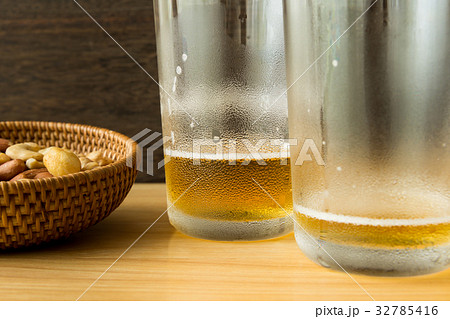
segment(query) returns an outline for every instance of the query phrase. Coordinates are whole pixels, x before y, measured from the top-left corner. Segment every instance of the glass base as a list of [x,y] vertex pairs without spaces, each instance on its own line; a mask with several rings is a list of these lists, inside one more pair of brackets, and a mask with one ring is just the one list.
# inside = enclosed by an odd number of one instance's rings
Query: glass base
[[[296,226],[295,231],[295,237],[298,245],[304,254],[309,258],[318,264],[324,267],[342,271],[342,268],[349,272],[357,273],[376,276],[411,276],[422,275],[437,272],[444,270],[450,266],[450,244],[433,247],[429,247],[418,249],[409,248],[401,249],[389,249],[361,247],[332,243],[313,237],[314,241],[301,229]],[[333,258],[326,253],[327,251]]]
[[195,217],[183,213],[173,207],[168,212],[170,222],[176,229],[185,234],[194,237],[212,240],[225,241],[249,241],[269,239],[283,236],[292,232],[293,228],[293,224],[292,217],[286,216],[287,217],[258,221],[240,222],[217,220],[213,220]]

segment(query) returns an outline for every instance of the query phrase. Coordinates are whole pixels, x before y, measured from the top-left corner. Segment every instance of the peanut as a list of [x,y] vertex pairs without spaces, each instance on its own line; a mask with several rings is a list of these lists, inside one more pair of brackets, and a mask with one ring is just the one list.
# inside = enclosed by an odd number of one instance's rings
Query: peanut
[[11,158],[5,154],[0,152],[0,165],[5,163],[11,160]]
[[6,151],[6,155],[13,159],[19,159],[25,161],[26,161],[31,158],[33,158],[38,161],[42,161],[44,155],[38,152],[40,148],[37,144],[33,143],[22,143],[20,144],[16,144],[9,147]]
[[61,176],[76,173],[81,171],[81,163],[77,156],[73,152],[60,148],[54,147],[47,152],[44,157],[43,161],[50,174],[54,176]]
[[0,139],[0,152],[5,152],[8,147],[12,145],[12,144],[9,140],[1,138]]
[[26,166],[30,169],[38,169],[45,168],[45,167],[44,163],[33,158],[31,158],[26,161]]
[[0,181],[8,181],[17,175],[25,171],[26,167],[25,163],[21,160],[19,159],[15,159],[0,165]]
[[25,171],[17,175],[9,181],[16,181],[24,179],[35,179],[39,174],[48,173],[48,170],[44,168],[45,169],[34,169]]

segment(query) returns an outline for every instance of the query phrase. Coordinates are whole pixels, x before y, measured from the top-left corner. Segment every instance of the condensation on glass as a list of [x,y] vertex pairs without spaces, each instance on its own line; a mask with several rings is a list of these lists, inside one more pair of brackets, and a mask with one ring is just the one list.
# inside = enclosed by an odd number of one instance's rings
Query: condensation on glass
[[293,184],[294,211],[298,222],[295,233],[298,244],[306,255],[323,266],[376,275],[417,275],[446,269],[450,263],[450,12],[450,1],[430,0],[379,0],[364,14],[373,1],[356,1],[344,0],[328,1],[284,0],[287,79],[288,86],[295,83],[288,93],[290,134],[292,138],[312,139],[321,151],[325,165],[318,165],[315,160],[296,166],[294,160],[300,151],[300,147],[292,147],[291,153]]
[[[285,145],[271,141],[288,138],[287,98],[283,94],[286,89],[285,69],[282,0],[248,0],[180,0],[176,1],[154,0],[157,41],[163,134],[170,141],[165,144],[166,174],[170,221],[178,229],[187,234],[198,237],[222,240],[254,240],[280,236],[292,231],[292,204],[289,159],[284,160],[279,156],[286,154]],[[259,163],[249,152],[256,149],[264,162]]]

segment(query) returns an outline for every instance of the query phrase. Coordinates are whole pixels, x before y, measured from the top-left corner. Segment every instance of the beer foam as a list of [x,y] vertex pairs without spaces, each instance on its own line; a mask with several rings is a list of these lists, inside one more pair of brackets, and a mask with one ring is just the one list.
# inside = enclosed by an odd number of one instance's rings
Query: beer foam
[[[166,149],[164,152],[166,156],[177,157],[192,159],[201,160],[199,159],[210,160],[242,160],[249,159],[254,160],[258,160],[261,158],[256,157],[251,153],[234,153],[230,154],[227,152],[216,154],[218,153],[196,153],[184,151],[173,150]],[[256,154],[259,154],[263,160],[268,159],[282,159],[289,158],[289,152],[259,152]]]
[[356,216],[344,215],[327,212],[323,212],[301,206],[302,205],[294,204],[294,211],[308,217],[325,221],[330,222],[359,225],[376,226],[390,227],[391,226],[420,226],[450,223],[450,216],[427,218],[401,219],[382,219]]

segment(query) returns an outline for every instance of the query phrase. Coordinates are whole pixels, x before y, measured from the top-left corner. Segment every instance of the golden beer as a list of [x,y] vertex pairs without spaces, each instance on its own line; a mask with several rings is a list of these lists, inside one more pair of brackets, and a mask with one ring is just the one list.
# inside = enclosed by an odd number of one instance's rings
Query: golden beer
[[312,214],[310,210],[304,208],[296,207],[296,219],[300,226],[314,238],[330,241],[338,244],[363,247],[391,249],[405,249],[409,248],[420,249],[428,247],[434,247],[442,245],[448,245],[450,240],[450,225],[448,218],[424,219],[392,219],[352,217],[328,213],[326,217],[322,218],[324,213]]
[[[398,219],[357,217],[335,214],[328,212],[315,212],[309,209],[295,206],[296,224],[295,237],[301,249],[307,256],[323,266],[330,268],[373,275],[394,276],[415,275],[424,274],[446,268],[450,262],[450,225],[449,218]],[[378,212],[379,216],[389,216],[393,212]]]
[[[161,104],[162,126],[165,138],[171,140],[170,146],[165,145],[166,175],[170,221],[175,228],[191,236],[216,240],[253,240],[278,237],[292,230],[292,221],[254,181],[252,177],[289,211],[291,207],[289,165],[280,165],[275,152],[280,153],[280,145],[272,145],[272,141],[286,140],[288,133],[288,120],[284,52],[283,7],[281,1],[258,0],[256,4],[245,1],[181,1],[155,1],[155,12]],[[265,152],[266,165],[260,166],[254,161],[246,162],[245,157],[256,149]],[[230,165],[226,154],[217,156],[221,147],[227,148],[239,156],[235,165]],[[204,155],[197,145],[209,153]],[[204,27],[198,28],[199,19]]]
[[292,227],[292,217],[287,215],[292,213],[292,198],[289,159],[283,166],[280,158],[269,155],[262,156],[266,165],[261,165],[254,159],[238,158],[233,165],[227,160],[204,156],[197,158],[197,163],[194,163],[194,157],[165,155],[166,163],[165,167],[169,206],[173,205],[169,210],[169,217],[174,226],[184,232],[197,237],[209,238],[213,237],[225,240],[240,239],[246,240],[270,238],[290,232]]
[[[338,269],[376,275],[405,275],[426,273],[445,268],[450,262],[450,225],[448,196],[435,190],[432,186],[421,185],[414,180],[407,180],[399,183],[397,178],[387,174],[385,177],[371,178],[361,172],[368,171],[367,167],[354,166],[352,171],[342,175],[342,171],[309,163],[299,167],[293,167],[294,171],[301,179],[295,181],[303,193],[294,195],[294,210],[296,222],[295,234],[299,246],[306,255],[323,266]],[[401,174],[399,169],[393,174]],[[410,185],[409,189],[403,186]]]

